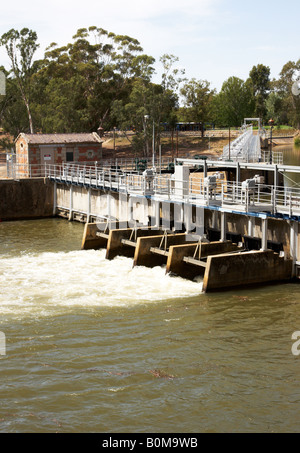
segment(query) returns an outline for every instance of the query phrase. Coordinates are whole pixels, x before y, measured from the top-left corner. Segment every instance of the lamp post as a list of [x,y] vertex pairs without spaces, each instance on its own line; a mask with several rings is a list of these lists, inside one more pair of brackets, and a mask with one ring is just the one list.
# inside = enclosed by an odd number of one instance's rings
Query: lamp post
[[114,160],[116,160],[116,129],[118,128],[114,127],[113,130],[113,143],[114,155],[113,153],[114,157]]
[[150,116],[146,114],[145,116],[144,114],[144,133],[146,141],[146,155],[148,159],[149,151],[149,147],[148,140],[146,134],[146,132],[147,122],[150,117]]
[[229,125],[229,162],[231,158],[231,129]]
[[272,132],[274,124],[274,120],[272,119],[270,119],[268,123],[270,127],[270,164],[272,164]]
[[154,118],[153,120],[153,129],[152,146],[152,166],[154,170],[155,167],[155,127]]
[[[155,167],[155,124],[154,119],[153,119],[152,144],[152,164],[153,170]],[[144,114],[144,130],[146,136],[146,129],[147,121],[148,121],[150,117],[147,113],[145,116]],[[149,149],[148,138],[146,142],[147,152],[147,158],[149,155]]]

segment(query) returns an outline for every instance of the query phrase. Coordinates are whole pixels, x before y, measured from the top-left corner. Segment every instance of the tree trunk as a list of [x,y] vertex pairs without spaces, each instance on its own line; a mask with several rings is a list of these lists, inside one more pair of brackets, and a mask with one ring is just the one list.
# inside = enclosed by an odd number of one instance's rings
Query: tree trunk
[[20,89],[22,98],[26,107],[27,113],[28,114],[30,133],[33,134],[34,134],[33,123],[30,109],[29,102],[26,96],[22,85],[20,80],[18,80],[19,88]]
[[28,104],[26,104],[26,106],[28,114],[29,121],[30,133],[33,134],[34,134],[33,123],[31,114],[30,109]]

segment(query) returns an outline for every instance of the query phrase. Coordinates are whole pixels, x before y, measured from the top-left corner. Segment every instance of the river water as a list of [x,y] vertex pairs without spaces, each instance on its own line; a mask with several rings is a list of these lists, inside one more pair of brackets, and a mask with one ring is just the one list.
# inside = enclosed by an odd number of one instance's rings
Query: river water
[[292,355],[292,333],[300,330],[300,286],[294,283],[210,294],[201,294],[202,284],[164,275],[164,268],[132,268],[132,259],[118,257],[112,261],[105,261],[105,251],[80,251],[83,225],[59,219],[0,223],[0,329],[6,337],[6,355],[0,356],[0,432],[192,433],[213,432],[298,432],[300,419],[300,356]]

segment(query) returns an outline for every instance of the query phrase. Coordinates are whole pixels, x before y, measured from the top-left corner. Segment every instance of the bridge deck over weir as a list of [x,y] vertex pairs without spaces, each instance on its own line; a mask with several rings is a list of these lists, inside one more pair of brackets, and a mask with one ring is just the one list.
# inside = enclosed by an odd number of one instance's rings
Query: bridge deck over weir
[[[283,216],[291,218],[300,217],[300,188],[278,186],[278,173],[300,173],[300,167],[281,165],[260,164],[211,161],[200,162],[196,160],[178,159],[184,168],[203,167],[203,173],[197,173],[198,177],[191,178],[188,171],[188,177],[176,176],[176,170],[180,165],[175,167],[175,174],[154,174],[150,176],[133,172],[126,172],[100,168],[92,166],[88,167],[76,165],[50,166],[46,167],[46,176],[54,182],[99,190],[107,190],[126,194],[151,198],[163,201],[182,202],[196,206],[220,210],[227,212],[240,212],[258,216],[262,215]],[[258,183],[251,187],[240,180],[240,172],[241,168],[258,171],[266,171],[274,173],[274,185]],[[219,179],[211,183],[207,179],[208,170],[216,167],[223,170],[236,169],[237,175],[235,182]]]
[[[300,172],[300,167],[281,166],[266,164],[257,164],[211,161],[189,161],[185,160],[176,164],[174,174],[158,174],[150,169],[142,173],[74,165],[48,166],[46,176],[55,183],[55,190],[61,188],[70,192],[70,203],[69,212],[72,212],[72,192],[85,193],[89,199],[98,195],[99,199],[107,194],[123,194],[128,206],[132,208],[131,200],[136,199],[144,200],[148,207],[149,201],[155,220],[156,229],[146,224],[142,228],[137,220],[135,228],[124,228],[124,223],[133,220],[126,217],[122,223],[119,216],[113,220],[109,214],[103,227],[99,228],[99,224],[93,224],[87,234],[88,240],[83,248],[106,248],[106,259],[112,259],[118,255],[122,255],[133,258],[134,266],[166,265],[167,271],[188,278],[202,275],[204,280],[203,289],[207,291],[242,285],[287,280],[297,275],[299,265],[298,228],[300,216],[300,188],[278,186],[278,172]],[[164,219],[163,204],[171,206],[181,205],[189,212],[190,222],[185,223],[185,233],[180,233],[176,227],[173,231],[160,225]],[[210,252],[205,256],[201,254],[206,246],[203,242],[205,217],[208,211],[211,219],[217,214],[220,233],[218,244],[222,244],[221,249],[216,252],[215,242],[209,242]],[[269,248],[274,236],[272,220],[283,221],[275,235],[285,239],[284,251],[279,252]],[[250,238],[254,238],[259,230],[259,249],[245,247],[246,240],[245,227]],[[243,245],[230,243],[228,248],[228,230],[234,235],[240,233],[243,228]],[[241,181],[240,169],[244,167],[259,173],[254,178]],[[264,184],[260,170],[274,173],[274,185]],[[196,234],[192,233],[192,211],[198,208],[202,214],[196,221]],[[231,215],[243,218],[243,226],[238,226],[230,231]],[[223,174],[231,168],[236,170],[236,180],[230,181]],[[202,250],[199,256],[196,252],[196,248],[200,243]],[[91,214],[89,206],[87,210],[87,226]],[[215,167],[223,171],[212,173]],[[58,204],[56,208],[69,209]],[[196,168],[198,172],[192,173]]]

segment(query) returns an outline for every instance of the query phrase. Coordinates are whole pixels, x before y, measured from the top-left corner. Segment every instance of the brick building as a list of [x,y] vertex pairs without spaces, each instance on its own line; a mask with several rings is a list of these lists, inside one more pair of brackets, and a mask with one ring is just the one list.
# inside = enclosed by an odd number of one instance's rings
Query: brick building
[[19,168],[19,172],[29,175],[29,167],[31,176],[38,176],[46,164],[55,165],[68,162],[81,163],[93,163],[102,159],[102,145],[103,141],[97,133],[91,133],[50,134],[29,134],[21,133],[15,141],[16,155],[16,163]]

